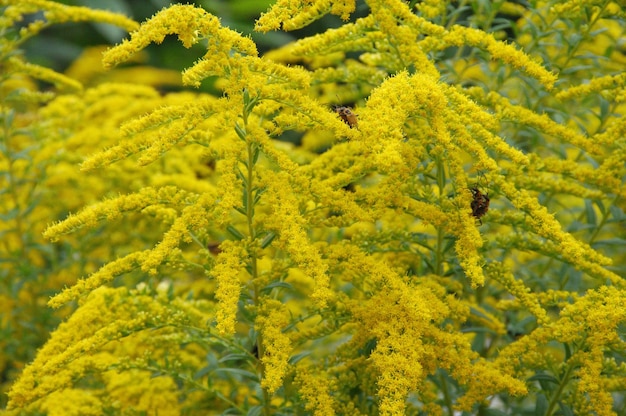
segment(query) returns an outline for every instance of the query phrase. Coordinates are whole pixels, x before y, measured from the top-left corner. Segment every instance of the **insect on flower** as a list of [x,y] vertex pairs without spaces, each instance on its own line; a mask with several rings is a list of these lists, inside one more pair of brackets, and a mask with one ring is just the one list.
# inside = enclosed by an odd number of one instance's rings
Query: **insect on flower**
[[354,128],[358,127],[358,122],[357,115],[353,112],[351,108],[346,106],[335,106],[335,111],[341,118],[344,122],[350,126],[350,128]]
[[482,225],[481,217],[485,215],[489,209],[490,199],[488,194],[483,194],[476,186],[470,189],[473,195],[473,199],[470,205],[472,210],[472,214],[475,218],[479,220],[480,224]]

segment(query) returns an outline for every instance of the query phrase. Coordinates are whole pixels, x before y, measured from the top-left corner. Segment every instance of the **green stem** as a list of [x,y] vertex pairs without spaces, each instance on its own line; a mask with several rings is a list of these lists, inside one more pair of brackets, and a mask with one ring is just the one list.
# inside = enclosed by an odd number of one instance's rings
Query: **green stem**
[[450,397],[450,393],[449,393],[447,381],[443,373],[440,373],[440,377],[441,389],[443,396],[444,403],[448,410],[448,415],[450,416],[454,416],[454,412],[452,404],[452,401]]
[[[14,110],[10,110],[3,114],[3,133],[2,131],[4,142],[1,147],[7,160],[7,168],[8,188],[10,197],[13,203],[13,210],[17,213],[14,217],[15,227],[15,231],[21,246],[20,252],[22,259],[26,257],[26,251],[27,244],[25,238],[27,234],[24,230],[24,225],[22,221],[22,209],[19,196],[18,186],[16,182],[16,173],[14,169],[14,158],[11,150],[10,137],[11,130],[10,119],[14,115],[10,113]],[[10,246],[6,242],[11,239],[5,239],[5,245],[6,252],[11,252]]]
[[[248,134],[248,117],[254,107],[256,99],[249,96],[247,92],[244,95],[244,106],[242,115],[243,121],[243,129],[245,136],[247,150],[245,195],[246,207],[246,217],[249,239],[249,261],[251,278],[253,291],[252,298],[255,305],[258,306],[260,301],[260,289],[256,285],[258,274],[258,261],[256,240],[257,234],[254,224],[255,204],[255,193],[256,189],[254,185],[255,174],[254,167],[256,162],[257,144],[252,140]],[[264,345],[262,333],[258,333],[256,341],[258,356],[258,370],[260,373],[260,380],[264,379],[265,368],[262,362],[264,355]],[[266,389],[262,389],[263,393],[263,415],[269,416],[272,414],[271,403],[271,398]]]
[[551,399],[547,410],[545,414],[546,416],[550,416],[554,411],[557,405],[558,405],[559,399],[564,390],[567,385],[573,370],[571,364],[567,369],[567,370],[563,377],[561,378],[560,383],[558,389],[554,394]]
[[[444,258],[443,254],[445,233],[442,227],[437,227],[437,240],[435,252],[435,256],[434,273],[440,276],[443,274],[443,268]],[[437,183],[439,191],[439,198],[443,197],[446,180],[445,170],[442,162],[440,157],[437,157],[436,163],[437,165]]]

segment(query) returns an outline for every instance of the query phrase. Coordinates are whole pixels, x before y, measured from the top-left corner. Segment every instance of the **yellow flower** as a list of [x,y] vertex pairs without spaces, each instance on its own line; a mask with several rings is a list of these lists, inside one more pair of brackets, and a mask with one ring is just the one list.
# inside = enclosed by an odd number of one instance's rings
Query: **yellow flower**
[[[48,24],[55,23],[89,21],[112,24],[130,31],[135,29],[140,25],[131,19],[119,14],[104,10],[96,10],[86,7],[68,6],[54,1],[42,0],[3,0],[3,5],[11,5],[5,12],[7,17],[9,16],[16,21],[20,21],[22,15],[43,11]],[[29,25],[30,36],[36,33],[43,28],[43,22],[39,21]],[[36,26],[37,30],[33,30]]]
[[174,5],[159,12],[149,20],[141,25],[139,29],[131,34],[131,39],[105,52],[103,59],[104,67],[111,67],[127,60],[153,42],[159,44],[163,41],[166,35],[177,34],[184,47],[188,48],[204,39],[208,39],[208,49],[206,55],[193,66],[184,72],[183,79],[186,85],[199,86],[202,79],[215,74],[228,76],[231,60],[244,55],[257,56],[256,45],[249,39],[227,28],[221,27],[218,18],[199,8],[188,5]]
[[61,74],[48,68],[26,62],[14,57],[7,59],[5,70],[9,72],[21,72],[37,79],[54,84],[57,88],[78,91],[82,90],[82,84],[75,80]]
[[240,276],[243,270],[244,262],[247,256],[246,252],[239,243],[231,241],[223,241],[220,245],[221,251],[218,256],[215,264],[210,273],[217,283],[217,288],[215,292],[215,296],[218,301],[218,308],[216,316],[217,328],[220,335],[234,335],[241,289]]
[[41,409],[51,416],[61,416],[65,415],[70,416],[89,416],[91,415],[96,416],[101,415],[104,411],[102,401],[95,397],[91,392],[78,389],[65,389],[51,393],[42,401]]
[[297,0],[278,0],[272,5],[268,11],[262,14],[255,24],[256,31],[266,32],[272,30],[282,29],[287,31],[299,29],[322,17],[329,12],[340,17],[344,20],[348,20],[349,16],[355,9],[355,0],[311,0],[307,1]]
[[329,377],[326,371],[314,371],[314,369],[302,366],[298,366],[296,372],[296,377],[295,381],[298,386],[298,393],[303,397],[306,402],[305,406],[305,410],[312,411],[315,416],[333,416],[336,414],[334,408],[336,404],[331,392],[335,391],[333,379]]
[[274,394],[281,386],[289,368],[288,361],[291,355],[292,349],[291,343],[288,335],[284,333],[284,329],[289,322],[289,313],[281,302],[266,298],[261,300],[257,317],[255,321],[255,328],[261,335],[262,345],[259,347],[262,352],[260,359],[263,366],[263,378],[260,385],[270,394]]
[[64,289],[61,293],[56,295],[49,300],[48,305],[52,307],[59,307],[71,300],[79,297],[84,294],[101,286],[113,280],[115,277],[131,271],[139,266],[147,255],[147,251],[132,253],[120,259],[108,263],[102,267],[96,272],[85,279],[78,280],[77,283],[69,288]]
[[501,264],[493,262],[486,269],[488,277],[495,280],[505,287],[510,294],[516,297],[519,302],[533,315],[534,315],[540,325],[549,323],[550,321],[546,310],[541,305],[537,296],[525,285],[523,281],[519,279],[515,279],[514,275]]
[[330,279],[328,273],[328,267],[322,259],[318,250],[310,241],[303,227],[303,219],[299,212],[298,202],[294,188],[289,183],[289,177],[286,172],[268,173],[267,178],[263,178],[263,183],[267,190],[265,203],[271,207],[272,215],[266,218],[265,225],[268,229],[275,230],[277,234],[275,244],[288,252],[294,262],[306,273],[310,276],[315,283],[314,291],[312,297],[321,308],[333,297],[330,287]]

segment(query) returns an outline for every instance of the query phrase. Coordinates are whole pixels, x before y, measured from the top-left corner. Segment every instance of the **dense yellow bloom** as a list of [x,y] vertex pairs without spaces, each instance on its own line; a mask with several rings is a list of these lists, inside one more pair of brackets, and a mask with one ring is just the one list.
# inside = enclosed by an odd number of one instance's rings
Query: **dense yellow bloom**
[[219,303],[216,319],[218,332],[223,335],[234,335],[239,298],[242,287],[240,280],[240,275],[243,269],[244,261],[247,256],[245,252],[240,245],[235,242],[229,241],[225,241],[220,244],[221,253],[218,256],[215,266],[211,270],[211,276],[217,281],[217,287],[215,295]]
[[316,247],[312,245],[303,228],[303,218],[298,213],[298,202],[289,183],[289,178],[284,172],[268,175],[263,181],[268,191],[267,196],[267,201],[273,211],[271,217],[266,218],[265,226],[276,231],[278,236],[277,241],[290,255],[293,260],[316,283],[312,297],[322,308],[333,295],[329,288],[330,279],[327,272],[327,266],[322,260],[319,252]]
[[485,95],[481,89],[473,88],[468,91],[474,95],[478,96],[487,103],[495,108],[501,121],[508,121],[512,120],[534,127],[548,135],[557,137],[561,139],[585,150],[592,154],[600,154],[599,147],[591,140],[567,127],[554,122],[546,115],[540,115],[524,107],[514,105],[509,101],[495,92],[491,92]]
[[288,31],[299,29],[322,17],[329,12],[340,17],[344,20],[348,20],[349,16],[355,9],[355,0],[310,0],[306,1],[300,0],[277,0],[270,8],[267,12],[262,14],[260,18],[256,21],[255,29],[264,32],[281,29]]
[[181,414],[181,410],[178,401],[178,397],[174,380],[168,377],[154,377],[147,371],[130,370],[125,372],[113,371],[106,372],[104,377],[107,384],[107,388],[112,392],[111,399],[115,401],[118,406],[123,409],[132,409],[138,412],[143,412],[168,416],[177,416]]
[[[201,327],[207,318],[206,314],[180,300],[170,302],[167,298],[155,299],[139,291],[130,292],[124,288],[113,289],[101,288],[94,291],[84,299],[79,308],[68,321],[60,325],[46,345],[39,351],[35,360],[24,372],[19,382],[14,385],[10,393],[10,407],[22,407],[54,391],[70,387],[78,379],[93,371],[103,373],[124,358],[102,352],[128,336],[148,328],[158,328],[170,325],[174,327],[188,325],[194,325]],[[164,338],[179,343],[184,339],[181,335],[170,336],[164,333]]]
[[61,416],[65,415],[70,416],[100,416],[103,412],[103,407],[101,401],[89,392],[77,389],[64,389],[62,390],[53,392],[42,401],[41,409],[45,411],[51,416]]
[[[29,14],[44,10],[44,16],[48,23],[57,23],[72,22],[89,21],[112,24],[123,28],[129,31],[136,29],[139,25],[131,19],[116,13],[103,10],[96,10],[86,7],[82,7],[70,6],[47,0],[2,0],[1,4],[10,6],[5,12],[5,18],[11,17],[15,21],[21,21],[24,14]],[[28,30],[31,36],[43,28],[41,21],[37,21],[29,25]]]
[[74,299],[111,281],[117,276],[124,274],[138,267],[146,256],[147,252],[136,252],[128,255],[123,258],[108,263],[87,278],[79,280],[74,285],[51,298],[48,304],[52,307],[59,307],[71,300]]
[[21,72],[37,79],[54,84],[58,89],[78,90],[82,90],[82,85],[78,82],[48,68],[22,61],[16,58],[9,58],[7,62],[7,70],[10,72]]
[[552,365],[555,358],[548,354],[539,351],[552,340],[570,345],[573,353],[563,365],[569,366],[577,378],[574,384],[577,393],[583,397],[590,409],[599,410],[598,414],[613,415],[611,408],[612,399],[608,387],[608,382],[613,374],[625,375],[623,366],[615,366],[615,357],[607,356],[607,350],[624,344],[614,330],[626,316],[625,291],[607,285],[596,291],[590,291],[584,296],[579,297],[562,309],[558,320],[534,331],[529,335],[506,347],[501,351],[497,361],[502,366],[511,366],[521,373],[543,367],[547,364]]
[[[38,324],[45,335],[56,322],[31,305],[43,305],[52,288],[68,287],[47,302],[64,320],[15,383],[8,397],[13,412],[114,413],[118,411],[169,414],[278,412],[361,415],[442,414],[500,406],[525,412],[551,377],[560,383],[550,402],[579,413],[613,414],[611,394],[625,388],[626,366],[617,358],[625,348],[621,327],[626,323],[622,243],[626,123],[622,119],[625,77],[613,70],[623,56],[617,41],[624,30],[603,17],[620,15],[615,2],[573,1],[552,9],[470,1],[466,13],[449,12],[448,2],[425,1],[371,0],[355,18],[355,0],[279,0],[257,22],[257,30],[298,29],[330,13],[350,22],[259,56],[253,40],[221,25],[218,17],[191,5],[172,5],[140,25],[115,15],[39,0],[1,1],[0,28],[17,37],[0,39],[0,63],[12,78],[0,82],[0,115],[4,128],[0,146],[2,258],[7,259],[10,287],[0,288],[2,331],[16,327],[22,336]],[[55,22],[104,21],[134,30],[129,39],[104,53],[106,68],[125,62],[135,64],[105,74],[91,69],[98,51],[90,51],[63,75],[19,59],[19,45]],[[177,75],[142,66],[148,45],[161,42],[175,34],[186,48],[205,44],[205,55]],[[0,342],[0,374],[10,374],[34,353],[32,345],[6,338]],[[38,93],[34,78],[70,92],[62,96]],[[173,92],[147,85],[203,86],[202,90]],[[46,239],[63,242],[52,247],[39,240],[44,224],[59,219],[43,232]],[[336,110],[331,105],[349,106],[358,123]],[[554,38],[568,43],[554,60]],[[494,23],[507,21],[507,42]],[[590,45],[593,31],[603,34],[599,45]],[[127,81],[91,86],[106,79]],[[523,19],[499,18],[504,11]],[[59,402],[64,394],[76,403]]]
[[550,321],[546,311],[539,302],[536,295],[532,293],[528,287],[526,287],[522,281],[517,279],[501,265],[493,263],[488,268],[487,272],[489,277],[497,281],[505,287],[510,294],[516,297],[520,304],[527,309],[530,313],[536,317],[537,321],[541,324],[548,324]]
[[131,39],[109,50],[104,54],[103,61],[105,67],[111,67],[127,60],[153,42],[159,44],[163,41],[166,35],[177,34],[184,47],[188,48],[204,39],[208,39],[208,49],[205,57],[196,64],[196,69],[190,69],[184,74],[186,84],[198,86],[201,79],[210,75],[216,70],[219,75],[225,74],[231,52],[253,56],[257,55],[256,47],[252,41],[229,29],[221,27],[218,18],[201,9],[188,5],[175,5],[161,11],[146,22],[136,31],[131,34]]
[[589,83],[572,87],[558,93],[556,97],[563,100],[568,99],[577,98],[594,93],[609,89],[623,89],[626,85],[626,74],[617,74],[619,75],[614,75],[591,79]]
[[299,386],[298,390],[299,394],[303,396],[306,401],[305,409],[312,412],[316,416],[331,416],[335,415],[335,401],[330,393],[334,390],[331,380],[325,371],[315,374],[311,369],[298,365],[296,377],[296,382]]
[[288,361],[291,355],[292,347],[289,337],[284,331],[285,326],[289,323],[289,315],[285,307],[281,302],[274,300],[267,299],[263,301],[255,321],[255,329],[260,332],[262,339],[262,348],[263,354],[260,358],[263,366],[263,378],[260,385],[270,394],[274,394],[278,388],[282,386],[283,379],[286,375],[289,367]]
[[114,220],[126,212],[140,211],[150,205],[163,203],[175,205],[176,206],[186,204],[189,197],[192,202],[196,197],[186,192],[178,190],[173,187],[166,187],[159,190],[152,188],[143,188],[139,193],[122,196],[93,205],[87,208],[59,223],[51,226],[44,233],[44,237],[53,240],[58,240],[61,235],[69,233],[83,227],[94,227],[100,220]]
[[557,243],[554,247],[565,260],[598,277],[611,280],[613,284],[624,286],[624,279],[601,266],[611,264],[610,259],[596,252],[586,245],[578,241],[570,234],[563,231],[560,225],[551,214],[524,190],[515,190],[511,184],[503,182],[499,184],[504,194],[508,196],[512,203],[520,209],[528,213],[530,217],[526,222],[531,229],[540,236]]

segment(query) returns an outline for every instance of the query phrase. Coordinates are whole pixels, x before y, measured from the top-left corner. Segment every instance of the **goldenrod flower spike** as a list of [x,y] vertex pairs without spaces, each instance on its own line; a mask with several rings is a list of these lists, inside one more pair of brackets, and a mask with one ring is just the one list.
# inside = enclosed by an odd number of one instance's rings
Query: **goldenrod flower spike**
[[[147,165],[155,161],[177,144],[190,138],[189,134],[206,125],[208,131],[204,136],[204,144],[208,145],[211,139],[226,127],[221,122],[229,113],[220,110],[226,105],[226,99],[219,100],[211,97],[206,97],[186,104],[168,106],[154,111],[147,115],[130,121],[122,125],[121,130],[128,138],[110,148],[99,152],[87,158],[81,165],[81,170],[87,171],[109,165],[138,153],[142,153],[136,162],[140,165]],[[212,120],[210,119],[219,112],[219,116]],[[236,113],[236,109],[232,109],[232,113]]]
[[[417,157],[412,155],[415,146],[423,147],[430,142],[437,143],[445,154],[446,163],[451,171],[451,176],[460,188],[467,188],[464,170],[460,158],[460,149],[476,149],[475,139],[467,134],[451,136],[450,126],[463,125],[465,129],[484,129],[480,124],[490,118],[475,105],[464,103],[456,93],[428,75],[416,74],[410,76],[405,72],[401,72],[384,83],[372,93],[367,103],[367,110],[376,109],[371,114],[363,110],[363,119],[360,125],[361,139],[372,153],[373,164],[377,171],[390,175],[390,183],[377,189],[377,193],[371,196],[373,206],[382,204],[412,209],[418,217],[434,224],[445,224],[445,228],[457,237],[455,248],[461,265],[473,286],[481,286],[484,281],[481,265],[483,261],[477,250],[483,245],[472,217],[458,207],[470,205],[470,193],[461,194],[454,214],[444,214],[434,207],[430,207],[422,212],[415,212],[415,203],[400,192],[410,179],[411,165],[409,161]],[[412,119],[427,120],[424,127],[406,131],[406,122]],[[523,159],[501,140],[492,139],[495,145],[500,145],[501,152]],[[497,165],[483,152],[473,151],[485,158],[478,162],[483,166],[494,169]],[[377,122],[369,122],[370,117]]]
[[[548,89],[552,89],[557,77],[517,48],[495,39],[492,35],[476,29],[455,25],[449,30],[444,27],[435,24],[413,14],[405,2],[398,0],[370,0],[370,4],[374,18],[380,22],[389,22],[388,29],[384,30],[387,34],[397,36],[407,42],[408,31],[405,35],[404,32],[408,29],[416,40],[418,36],[429,35],[418,42],[412,42],[424,53],[442,49],[452,46],[473,46],[487,51],[495,58],[504,62],[538,80]],[[390,15],[394,17],[390,21]]]
[[85,294],[111,281],[116,277],[122,275],[140,267],[149,252],[150,251],[146,250],[145,251],[135,252],[128,255],[120,259],[109,262],[87,278],[78,280],[73,286],[66,288],[60,293],[54,296],[49,300],[48,305],[54,308],[60,307],[70,301],[76,299]]
[[260,304],[257,316],[255,322],[255,328],[260,334],[262,338],[264,351],[261,361],[263,368],[263,377],[261,381],[261,386],[271,395],[275,393],[283,384],[283,380],[287,374],[289,367],[289,359],[293,349],[288,334],[284,332],[285,327],[290,323],[290,315],[284,304],[280,301],[272,299],[263,299]]
[[328,375],[327,371],[298,365],[296,369],[295,383],[298,385],[298,393],[303,396],[306,402],[305,410],[310,411],[314,411],[314,414],[319,416],[326,415],[330,416],[336,414],[334,409],[337,404],[332,393],[334,390],[334,378]]
[[242,288],[240,277],[247,256],[247,252],[240,242],[230,241],[225,241],[220,244],[221,251],[219,254],[216,263],[209,273],[217,281],[217,288],[215,292],[215,296],[218,301],[218,307],[216,315],[216,327],[220,335],[231,336],[235,333],[235,327],[237,316],[238,305]]
[[516,121],[522,124],[533,127],[545,134],[559,138],[595,155],[601,154],[600,146],[592,140],[572,129],[553,121],[545,114],[541,115],[522,106],[512,104],[509,99],[503,97],[496,92],[490,92],[486,94],[481,88],[475,87],[467,90],[467,93],[478,98],[479,101],[483,102],[493,108],[497,111],[498,117],[501,121]]
[[431,35],[419,43],[426,52],[443,49],[452,46],[470,46],[477,47],[486,51],[491,54],[494,58],[502,61],[536,79],[549,90],[552,89],[557,79],[556,75],[546,69],[540,64],[533,60],[527,55],[516,47],[497,40],[490,34],[477,29],[464,27],[455,25],[449,30],[443,30],[439,27],[434,28],[435,25],[417,16],[412,16],[410,19],[411,23],[426,30],[424,34]]
[[86,7],[72,6],[62,4],[54,1],[42,0],[1,0],[0,5],[5,6],[9,6],[4,12],[4,19],[10,19],[14,22],[22,21],[24,15],[42,11],[46,21],[38,20],[30,24],[25,31],[21,32],[23,37],[29,37],[37,33],[46,26],[56,23],[75,22],[98,22],[111,24],[123,28],[129,32],[138,28],[139,24],[125,16],[105,10],[97,10]]
[[136,22],[122,15],[103,10],[96,10],[85,7],[79,7],[64,5],[56,2],[43,0],[26,0],[22,1],[10,0],[1,0],[0,6],[6,7],[0,20],[0,27],[9,28],[18,24],[23,21],[25,15],[38,15],[34,14],[42,11],[44,19],[36,18],[26,26],[20,28],[18,37],[3,45],[0,55],[4,65],[3,71],[7,74],[14,73],[26,74],[36,79],[54,84],[56,88],[79,92],[84,88],[80,82],[53,70],[36,64],[25,62],[22,57],[10,56],[10,51],[15,49],[21,44],[51,25],[68,22],[77,22],[88,21],[112,24],[128,30],[134,30],[139,26]]
[[577,99],[591,94],[614,90],[619,90],[623,91],[626,86],[626,73],[622,73],[617,75],[607,75],[603,77],[593,78],[586,84],[574,86],[559,92],[555,97],[562,100],[573,99]]
[[533,315],[534,315],[540,325],[544,325],[551,322],[546,311],[542,306],[536,294],[527,287],[522,280],[515,278],[513,274],[502,264],[498,262],[491,262],[486,268],[486,273],[489,278],[495,280],[505,287],[510,294],[516,297],[520,304]]
[[[568,381],[578,394],[588,397],[589,399],[576,404],[584,414],[601,410],[598,414],[613,415],[610,385],[613,377],[623,378],[624,366],[617,364],[615,357],[605,355],[605,351],[625,348],[616,330],[626,318],[625,290],[610,286],[603,286],[596,290],[590,290],[582,296],[574,296],[563,305],[558,318],[537,328],[531,333],[503,347],[495,360],[496,367],[523,377],[527,372],[555,366],[564,374],[568,374]],[[564,359],[561,352],[550,346],[557,344],[568,345],[569,353]]]
[[569,233],[563,231],[560,224],[553,215],[548,213],[546,208],[540,205],[536,198],[532,197],[527,191],[515,189],[514,185],[507,182],[502,178],[493,176],[492,179],[502,192],[515,206],[529,214],[526,224],[538,235],[556,243],[555,248],[567,262],[601,279],[608,279],[615,285],[622,287],[626,284],[623,278],[601,266],[611,264],[611,259],[601,255],[587,245],[578,241]]
[[[367,255],[357,248],[348,244],[340,244],[332,248],[336,256],[350,260],[342,263],[347,276],[354,274],[368,277],[364,280],[370,285],[362,289],[374,293],[363,300],[356,300],[348,305],[353,316],[358,322],[353,337],[360,346],[364,340],[376,339],[375,347],[366,361],[359,366],[372,367],[377,377],[377,391],[381,398],[379,406],[381,414],[389,415],[404,414],[406,405],[405,398],[409,392],[415,390],[421,394],[427,375],[435,372],[437,368],[444,368],[460,383],[471,387],[476,379],[481,379],[480,393],[485,396],[497,391],[504,391],[516,395],[527,392],[524,383],[513,378],[511,374],[500,370],[486,361],[480,360],[472,350],[469,339],[454,331],[451,327],[442,330],[441,323],[452,316],[461,321],[468,315],[467,306],[450,304],[445,298],[445,290],[437,285],[421,284],[422,279],[410,282],[373,256]],[[468,397],[464,408],[470,407],[483,398]],[[435,352],[444,347],[447,352],[444,357]],[[354,353],[348,353],[348,357],[354,357]]]
[[344,20],[348,20],[349,16],[355,9],[355,0],[278,0],[272,5],[268,11],[262,14],[255,24],[255,30],[264,32],[281,29],[287,31],[299,29],[307,25],[329,13],[340,16]]
[[26,62],[14,57],[10,57],[6,62],[6,70],[8,73],[13,72],[20,72],[28,75],[36,79],[53,84],[60,89],[66,89],[73,92],[77,91],[81,91],[83,87],[81,83],[58,72],[42,66]]
[[268,191],[264,194],[265,202],[271,209],[272,215],[267,217],[264,224],[268,229],[276,231],[277,237],[274,244],[288,252],[291,258],[315,283],[314,291],[311,296],[320,308],[325,307],[327,302],[335,296],[330,289],[330,278],[328,274],[328,266],[322,259],[318,249],[312,244],[304,228],[305,220],[299,213],[299,202],[293,189],[290,184],[290,176],[285,172],[279,172],[273,173],[267,172],[267,177],[261,178],[262,182]]
[[146,187],[134,194],[121,196],[92,205],[58,223],[48,227],[44,233],[44,238],[54,241],[58,241],[61,236],[72,232],[83,227],[95,227],[100,220],[112,220],[120,216],[125,212],[130,212],[139,211],[153,204],[172,204],[175,206],[180,206],[187,203],[187,198],[194,198],[190,194],[174,187],[167,187],[157,190],[153,188]]
[[[156,189],[145,187],[139,193],[123,196],[93,205],[57,224],[50,227],[45,231],[44,236],[53,240],[58,239],[60,235],[68,233],[85,226],[94,227],[99,220],[105,219],[112,220],[126,212],[134,212],[165,205],[182,212],[176,217],[160,243],[153,249],[131,254],[123,258],[106,265],[86,279],[80,281],[51,300],[49,305],[57,307],[65,302],[110,281],[115,277],[138,267],[147,273],[155,274],[158,267],[174,253],[182,241],[190,242],[190,232],[195,232],[206,227],[210,219],[218,219],[223,209],[215,209],[216,196],[210,193],[197,195],[172,187],[167,187]],[[228,212],[231,207],[226,207]]]
[[132,33],[130,40],[126,40],[121,44],[106,51],[103,57],[103,64],[107,67],[111,67],[127,60],[132,56],[152,43],[160,44],[168,34],[177,34],[184,47],[189,48],[203,39],[208,39],[209,47],[206,59],[215,54],[215,58],[222,64],[230,52],[256,56],[257,54],[256,47],[250,39],[245,38],[231,30],[220,26],[219,19],[202,9],[189,5],[175,5],[162,10],[140,26],[138,30]]
[[[124,360],[105,350],[126,337],[149,328],[161,328],[166,326],[179,327],[185,325],[203,328],[209,316],[181,299],[170,300],[166,297],[157,298],[123,288],[101,288],[94,291],[81,302],[81,307],[53,333],[49,341],[39,350],[35,359],[24,371],[18,382],[13,385],[9,395],[9,408],[20,408],[54,391],[72,386],[74,382],[92,371],[103,373]],[[178,347],[182,339],[182,334],[174,334],[169,336]],[[151,336],[159,336],[153,331]]]

